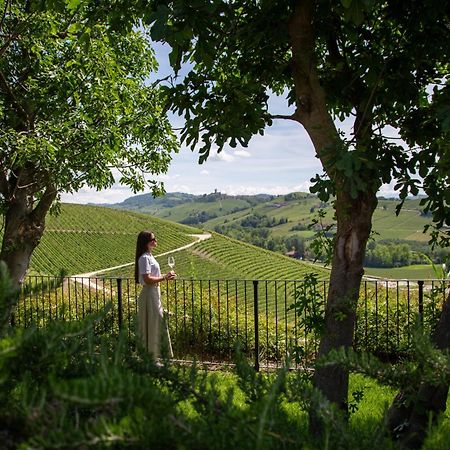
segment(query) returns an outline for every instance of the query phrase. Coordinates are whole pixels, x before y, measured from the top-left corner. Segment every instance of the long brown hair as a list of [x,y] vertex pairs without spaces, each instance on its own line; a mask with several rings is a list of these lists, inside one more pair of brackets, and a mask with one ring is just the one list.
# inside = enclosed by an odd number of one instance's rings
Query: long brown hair
[[154,238],[154,233],[150,231],[142,231],[138,234],[136,246],[135,261],[135,282],[139,284],[139,267],[138,260],[148,249],[147,247],[149,242]]

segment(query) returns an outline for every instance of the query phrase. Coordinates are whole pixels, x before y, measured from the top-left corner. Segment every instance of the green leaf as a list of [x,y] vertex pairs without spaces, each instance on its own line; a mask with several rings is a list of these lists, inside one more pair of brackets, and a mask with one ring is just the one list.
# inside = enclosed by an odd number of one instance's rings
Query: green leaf
[[72,11],[76,10],[82,2],[84,0],[67,0],[67,8]]
[[363,0],[342,0],[347,3],[345,15],[346,19],[358,25],[362,24],[365,18],[364,13],[365,6]]
[[67,30],[69,32],[67,33],[73,34],[77,33],[79,30],[83,28],[81,24],[77,22],[75,22],[70,25]]
[[181,58],[181,53],[179,50],[179,46],[175,45],[169,55],[169,59],[170,65],[174,68],[175,72],[178,72],[180,68]]

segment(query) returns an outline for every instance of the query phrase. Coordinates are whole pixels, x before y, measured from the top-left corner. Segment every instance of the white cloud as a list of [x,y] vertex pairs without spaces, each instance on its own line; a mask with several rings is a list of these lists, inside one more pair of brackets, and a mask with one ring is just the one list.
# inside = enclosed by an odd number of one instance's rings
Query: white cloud
[[167,174],[160,174],[162,175],[154,176],[149,176],[155,179],[157,179],[164,182],[177,179],[180,177],[180,174],[175,174],[171,175]]
[[380,187],[378,194],[379,196],[390,197],[398,197],[399,193],[398,191],[395,191],[394,186],[397,182],[392,182],[389,184],[385,184]]
[[303,182],[297,185],[292,188],[292,192],[309,192],[309,190],[312,184],[310,181],[303,181]]
[[214,162],[221,161],[228,162],[232,162],[237,158],[231,154],[226,152],[228,151],[225,150],[220,151],[222,152],[217,152],[212,154],[209,156],[208,161]]
[[[228,185],[218,190],[229,195],[253,195],[262,194],[281,195],[289,193],[298,190],[296,187],[290,186],[286,186],[278,185],[274,186],[264,185]],[[308,192],[308,190],[301,190],[304,192]]]
[[193,192],[192,187],[188,185],[184,184],[173,184],[170,189],[167,189],[167,187],[166,187],[166,191],[171,192],[176,192],[191,193],[196,194],[196,192]]
[[234,156],[247,158],[251,157],[251,155],[248,151],[244,150],[238,150],[234,152]]
[[100,191],[86,187],[81,189],[77,193],[71,194],[62,194],[61,197],[62,202],[69,203],[79,203],[83,204],[92,203],[118,203],[133,195],[133,192],[126,186],[115,185],[109,189]]

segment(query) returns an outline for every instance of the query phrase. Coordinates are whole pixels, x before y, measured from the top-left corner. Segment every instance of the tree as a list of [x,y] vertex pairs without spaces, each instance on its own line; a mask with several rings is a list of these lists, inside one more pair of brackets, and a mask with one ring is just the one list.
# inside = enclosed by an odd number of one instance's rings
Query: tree
[[[113,168],[118,170],[121,182],[136,191],[144,187],[147,173],[157,174],[166,171],[170,160],[170,152],[176,150],[176,140],[164,113],[160,91],[145,81],[157,64],[147,38],[139,30],[133,30],[129,24],[120,28],[100,9],[95,11],[88,2],[56,0],[52,2],[6,0],[1,2],[0,39],[0,112],[1,132],[0,167],[0,205],[4,220],[3,239],[0,258],[6,262],[13,280],[17,285],[27,272],[31,255],[43,234],[46,215],[62,192],[74,192],[86,185],[100,190],[114,184]],[[150,182],[155,193],[162,188],[158,183]]]
[[[443,139],[435,139],[441,131],[427,110],[443,104],[449,90],[448,70],[450,33],[448,2],[408,0],[343,0],[335,2],[329,0],[255,1],[196,0],[191,2],[153,0],[143,19],[150,27],[153,40],[166,42],[171,46],[170,61],[176,74],[184,63],[190,63],[189,71],[184,78],[175,78],[166,89],[173,111],[184,116],[186,122],[180,138],[193,149],[199,148],[201,163],[206,160],[213,146],[220,151],[226,146],[247,145],[253,135],[260,133],[276,119],[294,120],[303,126],[310,137],[325,174],[315,176],[313,189],[323,202],[333,196],[337,224],[324,329],[319,350],[319,357],[338,347],[352,345],[356,307],[363,270],[364,253],[371,230],[373,213],[377,205],[377,193],[382,184],[394,181],[402,200],[410,193],[417,194],[421,182],[428,195],[427,204],[438,224],[450,224],[443,185],[449,181]],[[316,369],[314,383],[328,398],[346,412],[347,408],[348,372],[337,364]],[[292,115],[271,115],[268,106],[269,91],[287,95],[287,104],[296,107]],[[348,139],[336,128],[336,119],[352,121],[354,134]],[[407,145],[385,135],[389,126],[395,128]],[[313,428],[321,428],[313,416]]]

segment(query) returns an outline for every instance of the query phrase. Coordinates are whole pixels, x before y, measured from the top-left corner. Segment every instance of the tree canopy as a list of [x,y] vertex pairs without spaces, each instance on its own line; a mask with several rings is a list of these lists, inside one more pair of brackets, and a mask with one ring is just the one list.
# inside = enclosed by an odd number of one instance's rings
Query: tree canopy
[[0,28],[0,137],[2,144],[0,151],[0,197],[2,211],[6,221],[2,255],[11,270],[18,263],[11,260],[11,253],[24,248],[27,241],[34,243],[21,258],[21,274],[28,264],[24,262],[42,235],[45,216],[53,202],[63,192],[73,192],[85,185],[98,190],[112,186],[115,180],[113,170],[118,170],[120,183],[128,185],[135,191],[143,189],[146,183],[151,183],[155,194],[162,189],[161,184],[146,180],[147,175],[166,172],[171,158],[170,153],[177,150],[177,140],[166,117],[160,90],[147,82],[150,72],[156,68],[157,64],[148,40],[143,32],[130,26],[118,27],[86,1],[25,2],[8,0],[2,2]]
[[[323,163],[325,174],[316,176],[314,191],[324,198],[335,193],[337,179],[341,178],[353,197],[363,190],[377,191],[381,184],[394,181],[401,197],[418,193],[422,183],[426,192],[442,199],[427,203],[437,223],[450,225],[443,187],[448,181],[442,140],[436,142],[448,123],[448,71],[449,52],[448,4],[440,1],[403,1],[389,2],[353,0],[304,2],[312,17],[310,36],[302,24],[293,22],[294,11],[301,3],[272,1],[255,2],[243,0],[230,3],[225,1],[161,2],[156,0],[151,3],[154,11],[145,18],[152,26],[151,37],[166,42],[171,46],[170,61],[176,73],[184,62],[193,67],[181,81],[176,80],[168,89],[174,111],[184,116],[186,123],[181,137],[193,149],[199,149],[201,162],[206,160],[213,145],[220,151],[225,146],[247,145],[253,135],[260,133],[276,119],[284,118],[302,122],[302,115],[312,108],[305,89],[303,93],[294,79],[297,73],[309,77],[306,84],[317,83],[325,99],[329,119],[353,120],[353,136],[346,139],[339,135],[333,124],[323,124],[322,133],[327,129],[334,144],[321,145],[319,137],[312,138],[319,142],[315,149]],[[286,103],[297,108],[291,116],[271,115],[268,104],[269,92],[287,96]],[[295,46],[295,32],[303,33],[302,48]],[[398,131],[408,148],[392,137],[392,128]],[[421,178],[416,175],[419,167]],[[309,66],[303,71],[302,64]]]
[[121,181],[136,190],[142,189],[144,182],[143,172],[160,173],[166,169],[170,160],[169,152],[176,149],[176,141],[164,113],[159,90],[144,83],[150,72],[156,68],[156,61],[148,41],[140,31],[118,32],[100,21],[88,20],[89,9],[70,1],[69,7],[58,10],[39,10],[39,2],[8,2],[2,22],[2,53],[0,61],[2,154],[1,159],[3,188],[12,177],[12,171],[18,179],[24,166],[28,166],[33,173],[33,190],[37,193],[47,186],[60,192],[76,190],[84,184],[99,189],[109,187],[113,182],[112,168],[117,167],[121,174]]
[[[377,206],[377,192],[384,183],[393,183],[401,199],[422,189],[429,195],[424,201],[438,228],[449,224],[448,116],[450,36],[449,3],[438,0],[347,0],[237,1],[216,0],[170,1],[152,0],[145,9],[144,23],[151,25],[151,38],[171,45],[170,61],[176,75],[184,63],[191,65],[185,77],[175,77],[166,89],[172,110],[186,118],[181,139],[193,149],[199,149],[201,163],[206,160],[212,148],[222,149],[226,146],[247,145],[250,139],[278,119],[294,120],[306,129],[323,168],[323,174],[316,175],[312,189],[323,201],[333,196],[337,227],[333,248],[332,265],[323,332],[319,349],[320,357],[339,347],[352,347],[356,306],[363,270],[365,248],[371,232],[373,212]],[[348,386],[348,371],[336,364],[316,367],[314,383],[328,399],[347,412]],[[286,115],[274,115],[268,110],[270,92],[286,96],[286,104],[293,107],[294,113]],[[339,128],[338,119],[352,122],[352,133],[347,137]],[[313,431],[321,428],[313,413],[311,423]],[[433,234],[434,242],[439,240],[438,234]]]

